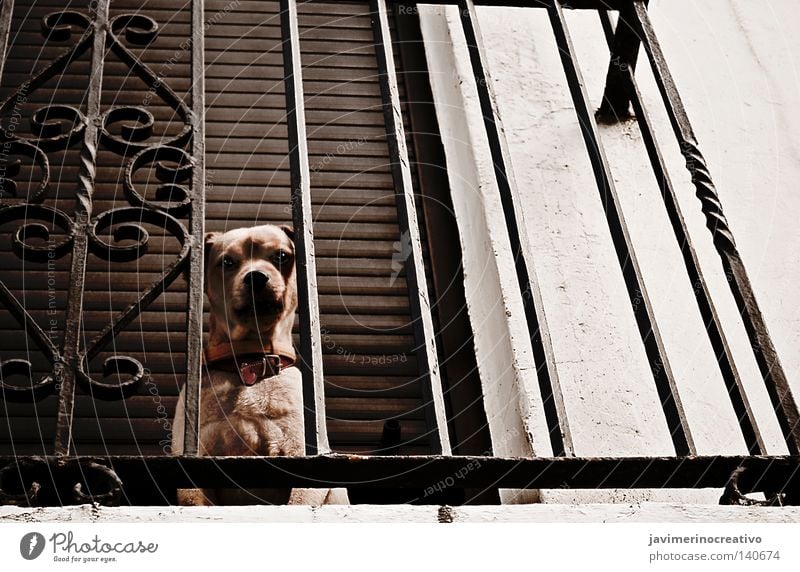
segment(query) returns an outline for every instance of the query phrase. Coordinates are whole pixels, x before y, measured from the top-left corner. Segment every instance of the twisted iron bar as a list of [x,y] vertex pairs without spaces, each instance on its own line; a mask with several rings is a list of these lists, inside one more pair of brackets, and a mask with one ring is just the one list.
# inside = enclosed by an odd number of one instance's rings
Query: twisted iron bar
[[696,196],[701,201],[701,209],[706,218],[706,225],[711,232],[715,246],[720,250],[732,253],[736,252],[736,245],[726,217],[716,188],[714,184],[704,156],[701,152],[696,141],[692,138],[685,138],[680,143],[681,152],[685,160],[686,167],[691,176],[691,180],[695,187]]
[[98,138],[97,123],[101,108],[101,95],[104,58],[103,51],[110,0],[102,0],[90,8],[93,16],[89,22],[89,27],[92,31],[92,54],[90,67],[86,110],[87,122],[80,151],[78,182],[74,211],[74,231],[69,284],[67,296],[66,323],[64,337],[63,353],[57,367],[60,371],[60,387],[58,400],[56,432],[54,444],[56,455],[67,456],[72,448],[72,425],[75,401],[77,371],[81,360],[80,331],[83,309],[83,295],[85,286],[88,249],[87,231],[92,211],[92,199],[96,175],[97,147]]

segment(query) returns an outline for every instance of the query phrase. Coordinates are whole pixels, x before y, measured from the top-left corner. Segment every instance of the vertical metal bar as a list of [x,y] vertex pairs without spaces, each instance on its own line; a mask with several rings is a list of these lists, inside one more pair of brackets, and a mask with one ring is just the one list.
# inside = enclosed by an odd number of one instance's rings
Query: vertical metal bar
[[[612,123],[630,116],[629,105],[631,101],[627,79],[628,71],[635,71],[640,45],[640,39],[629,23],[629,9],[619,12],[619,18],[613,37],[609,42],[611,50],[610,59],[603,99],[597,113],[597,117],[604,121]],[[610,17],[607,11],[601,9],[600,14],[605,14],[605,19],[611,27]]]
[[300,367],[303,377],[303,392],[305,412],[306,454],[321,454],[329,452],[326,423],[324,385],[317,277],[314,252],[309,164],[306,133],[298,17],[296,0],[280,0],[285,90],[286,99],[291,179],[291,199],[294,224],[300,329]]
[[[677,241],[679,245],[703,322],[705,326],[734,410],[740,425],[749,453],[755,455],[765,454],[766,449],[739,373],[710,292],[704,277],[695,251],[661,152],[656,140],[650,117],[645,107],[636,82],[633,67],[626,67],[624,75],[620,77],[634,110],[646,149]],[[614,41],[613,26],[608,12],[602,9],[599,13],[611,49]]]
[[554,456],[573,455],[574,451],[548,327],[538,280],[533,267],[529,268],[522,242],[519,222],[522,218],[515,181],[511,169],[510,157],[488,70],[484,64],[484,51],[473,0],[459,0],[460,16],[475,79],[487,137],[510,244],[514,257],[516,275],[523,297],[523,304],[534,357]]
[[55,441],[55,455],[68,455],[72,444],[72,425],[76,385],[75,375],[83,358],[80,346],[82,323],[82,309],[88,248],[88,227],[92,211],[92,198],[95,183],[103,69],[110,0],[99,0],[90,4],[92,13],[93,43],[86,112],[87,122],[80,154],[79,178],[74,213],[75,231],[71,261],[70,284],[68,288],[64,348],[61,360],[55,364],[55,379],[60,388],[59,392]]
[[190,220],[190,232],[193,240],[189,258],[187,329],[187,367],[185,391],[185,418],[183,455],[198,455],[199,445],[199,409],[202,372],[203,314],[203,272],[205,213],[205,141],[204,38],[204,8],[202,0],[192,0],[192,92],[192,113],[190,117],[192,124],[191,154],[193,159],[192,182],[192,200]]
[[604,152],[572,43],[568,33],[560,0],[555,0],[548,11],[579,122],[600,193],[601,199],[641,337],[643,342],[677,455],[695,454],[695,448],[682,406],[673,373],[669,364],[667,353],[656,322],[655,316],[621,209],[608,162]]
[[2,79],[2,74],[7,54],[9,36],[10,34],[10,27],[14,9],[14,0],[3,0],[0,4],[0,79]]
[[426,409],[431,435],[431,449],[434,454],[451,455],[451,450],[435,340],[435,334],[428,295],[419,228],[399,96],[388,16],[392,6],[386,0],[370,0],[373,33],[383,105],[385,123],[402,241],[410,248],[410,254],[406,261],[406,278],[408,285],[418,362],[421,371],[428,374],[428,384],[423,384],[426,400],[431,404]]
[[790,453],[800,454],[800,413],[759,307],[744,265],[723,211],[716,188],[711,178],[705,159],[699,149],[697,140],[656,36],[645,5],[641,0],[634,0],[634,24],[640,34],[671,123],[706,218],[706,224],[712,234],[714,244],[720,256],[727,280],[738,307],[758,365]]

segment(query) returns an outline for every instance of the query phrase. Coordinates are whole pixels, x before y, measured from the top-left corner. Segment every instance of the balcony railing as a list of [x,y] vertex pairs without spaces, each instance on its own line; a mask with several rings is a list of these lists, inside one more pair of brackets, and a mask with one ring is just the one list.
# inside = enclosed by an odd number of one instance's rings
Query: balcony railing
[[[48,358],[52,373],[33,380],[31,362],[16,358],[0,363],[0,388],[6,401],[31,401],[52,393],[58,396],[57,428],[51,456],[0,458],[0,503],[27,505],[119,502],[128,483],[151,481],[160,489],[235,486],[438,488],[458,478],[460,487],[524,489],[571,488],[725,488],[722,503],[797,504],[800,487],[800,415],[706,164],[648,15],[646,0],[531,0],[427,2],[423,4],[458,4],[503,209],[555,456],[551,458],[452,457],[432,318],[398,89],[390,27],[390,11],[417,4],[387,0],[347,0],[371,12],[384,115],[401,232],[410,238],[411,252],[406,264],[417,357],[426,376],[426,418],[433,433],[432,456],[331,456],[326,433],[323,369],[297,8],[296,0],[280,0],[291,181],[291,204],[296,237],[300,329],[299,362],[304,382],[307,457],[198,457],[198,414],[202,368],[204,191],[204,2],[192,1],[190,107],[140,59],[132,46],[145,46],[157,32],[158,24],[144,13],[109,16],[110,0],[96,0],[84,11],[71,9],[47,15],[42,25],[44,37],[72,38],[71,46],[19,87],[0,106],[0,115],[12,114],[14,105],[83,55],[91,53],[86,111],[56,103],[38,110],[33,123],[35,137],[25,138],[7,129],[1,134],[6,151],[31,158],[42,174],[40,190],[23,201],[13,197],[13,168],[6,169],[0,223],[19,223],[12,240],[16,255],[31,262],[70,255],[70,280],[64,346],[56,347],[13,292],[0,281],[0,301]],[[520,7],[547,10],[627,291],[674,446],[675,457],[585,458],[573,456],[550,335],[546,328],[540,292],[522,247],[519,197],[508,174],[510,162],[482,46],[475,5]],[[606,89],[598,118],[604,121],[635,115],[696,300],[748,450],[748,456],[697,456],[693,439],[599,135],[593,107],[586,92],[564,14],[565,9],[597,11],[611,50]],[[142,381],[145,368],[136,358],[119,355],[106,361],[106,371],[126,378],[117,385],[92,378],[85,366],[183,272],[188,274],[185,450],[181,456],[133,456],[73,457],[71,450],[76,388],[80,383],[97,397],[122,400]],[[723,267],[790,456],[765,456],[766,448],[694,248],[636,82],[635,71],[640,45],[644,48]],[[183,245],[162,276],[93,340],[83,346],[80,339],[84,283],[89,252],[109,261],[134,260],[145,252],[149,236],[142,223],[159,226]],[[143,108],[101,106],[104,58],[110,49],[172,109],[185,127],[167,141],[149,144],[153,117]],[[114,151],[126,160],[125,195],[129,205],[97,214],[92,205],[99,146]],[[68,213],[43,203],[48,189],[50,151],[80,149],[79,186],[74,210]],[[140,167],[168,161],[174,182],[159,201],[147,200],[136,188],[131,175]],[[0,55],[6,54],[14,5],[4,0],[0,17]],[[52,235],[46,223],[61,229],[55,248],[40,245]],[[12,385],[5,380],[12,375],[28,376],[29,386]],[[124,246],[108,242],[102,235],[112,227],[115,241],[129,240]],[[765,492],[766,501],[754,501],[743,494]]]

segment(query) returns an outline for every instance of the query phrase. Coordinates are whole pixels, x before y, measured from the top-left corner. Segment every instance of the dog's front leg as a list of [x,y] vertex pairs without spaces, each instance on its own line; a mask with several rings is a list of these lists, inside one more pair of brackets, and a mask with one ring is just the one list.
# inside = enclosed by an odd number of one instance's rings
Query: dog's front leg
[[214,495],[212,491],[208,489],[177,489],[177,502],[179,506],[213,506],[217,504],[214,500]]
[[329,505],[349,505],[349,500],[347,490],[342,488],[326,489],[317,489],[293,488],[287,504],[294,505],[310,505],[314,506]]

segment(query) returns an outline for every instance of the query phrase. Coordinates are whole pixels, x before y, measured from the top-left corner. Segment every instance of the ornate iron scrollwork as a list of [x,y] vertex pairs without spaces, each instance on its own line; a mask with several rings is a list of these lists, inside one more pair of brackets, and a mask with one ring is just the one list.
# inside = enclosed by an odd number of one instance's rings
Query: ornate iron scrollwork
[[764,492],[765,500],[759,500],[748,497],[742,491],[740,487],[740,479],[743,478],[747,471],[747,467],[738,467],[731,475],[718,504],[725,505],[752,506],[783,506],[788,504],[786,493],[772,493]]
[[[150,17],[140,14],[122,14],[112,19],[109,24],[108,45],[112,51],[158,95],[175,113],[185,123],[178,134],[159,141],[157,145],[179,147],[184,145],[191,139],[193,120],[192,111],[159,75],[155,73],[125,46],[119,35],[124,32],[127,41],[136,45],[146,45],[154,40],[158,32],[158,23]],[[100,133],[101,141],[107,148],[126,156],[153,147],[153,143],[148,143],[155,121],[151,113],[144,108],[133,106],[115,106],[105,113],[102,120]],[[125,121],[134,122],[122,124],[120,135],[113,134],[111,127]]]
[[19,506],[36,506],[96,503],[100,505],[111,506],[119,504],[123,487],[121,481],[114,471],[99,460],[86,458],[57,460],[34,457],[20,460],[0,468],[0,504],[7,504]]
[[[179,183],[186,181],[191,178],[192,163],[191,158],[184,150],[174,147],[160,145],[147,148],[138,153],[129,161],[125,174],[124,188],[128,200],[131,204],[165,212],[175,215],[185,215],[191,206],[191,193],[189,188]],[[133,180],[134,173],[148,164],[156,164],[156,178],[163,183],[156,190],[157,201],[148,200],[137,190]],[[172,167],[168,162],[176,164]]]
[[[26,198],[28,203],[42,203],[49,188],[50,178],[50,167],[48,158],[42,149],[29,141],[17,139],[7,139],[1,143],[6,156],[26,156],[32,159],[40,169],[42,174],[35,191]],[[21,161],[15,160],[6,166],[5,173],[0,184],[0,198],[19,198],[18,187],[13,178],[19,174]],[[0,135],[0,141],[2,141],[2,135]]]
[[[129,207],[107,211],[99,215],[89,229],[89,239],[90,249],[103,259],[121,261],[137,259],[146,252],[149,236],[142,224],[146,223],[158,226],[172,234],[181,243],[181,249],[172,263],[167,266],[160,277],[144,293],[88,344],[85,354],[85,360],[78,369],[79,380],[88,385],[95,396],[107,399],[119,398],[129,394],[144,377],[144,367],[133,357],[117,355],[104,361],[103,375],[108,376],[115,373],[128,375],[129,379],[118,384],[109,384],[94,380],[85,370],[85,364],[99,353],[110,341],[175,280],[182,270],[188,258],[190,247],[189,234],[184,225],[167,213],[153,209]],[[114,227],[113,236],[115,240],[129,239],[134,240],[134,244],[116,245],[107,242],[99,236],[101,230]]]
[[[30,361],[22,359],[10,359],[0,363],[0,392],[6,395],[6,399],[13,401],[26,401],[35,400],[52,393],[54,382],[52,376],[45,376],[35,383],[33,380],[33,374],[32,365]],[[29,382],[29,386],[19,386],[11,384],[5,381],[9,377],[16,375],[25,377]]]
[[23,506],[35,506],[39,500],[39,493],[42,487],[39,481],[40,475],[37,470],[33,476],[29,477],[30,473],[35,471],[39,464],[35,459],[25,459],[8,465],[0,469],[0,504]]
[[[176,133],[156,137],[157,118],[143,106],[113,106],[101,112],[98,97],[86,113],[69,105],[52,104],[33,110],[28,117],[29,134],[0,128],[0,143],[8,157],[25,157],[39,170],[39,178],[24,197],[14,179],[20,172],[21,161],[7,161],[0,189],[0,224],[19,223],[12,233],[12,249],[23,261],[44,262],[70,254],[83,262],[71,266],[83,275],[89,253],[111,263],[135,261],[147,253],[151,235],[147,227],[157,227],[178,242],[181,248],[159,277],[93,339],[80,348],[80,319],[67,320],[73,346],[56,347],[13,292],[0,281],[0,301],[28,333],[53,366],[53,372],[35,381],[30,360],[10,359],[0,363],[0,389],[7,400],[30,401],[51,393],[65,371],[98,399],[121,399],[133,392],[145,376],[145,367],[137,358],[116,353],[104,359],[101,379],[96,379],[89,370],[89,363],[106,349],[113,339],[174,281],[185,268],[193,241],[184,224],[177,218],[190,214],[193,192],[190,182],[195,162],[185,148],[191,141],[195,121],[191,110],[173,90],[127,46],[146,46],[156,39],[160,28],[155,20],[142,14],[123,14],[107,20],[98,20],[100,14],[65,10],[45,15],[40,29],[46,41],[73,43],[48,65],[18,87],[0,106],[0,116],[21,112],[15,104],[59,74],[100,41],[167,106],[182,125]],[[73,148],[81,144],[78,207],[72,214],[45,203],[52,183],[49,153]],[[0,503],[43,503],[47,463],[22,462],[0,469]],[[91,212],[98,148],[106,149],[124,158],[123,192],[127,205],[96,214]],[[94,483],[72,478],[70,502],[117,502],[122,485],[110,469],[100,464],[59,465],[60,475],[79,469],[98,476]],[[153,168],[157,183],[154,194],[137,187],[136,172]],[[14,385],[6,380],[11,375],[28,379],[28,385]],[[99,74],[90,79],[90,90],[100,90]],[[13,487],[9,480],[15,472],[20,482]]]

